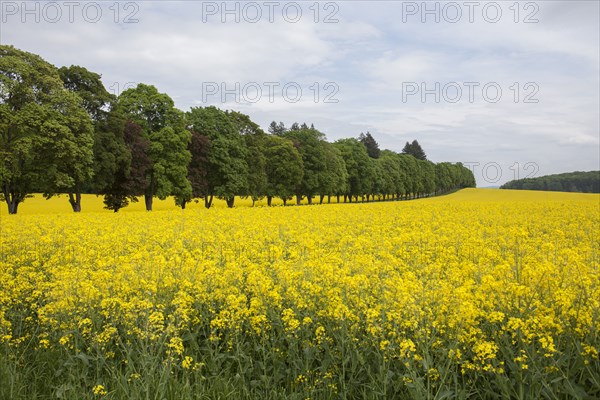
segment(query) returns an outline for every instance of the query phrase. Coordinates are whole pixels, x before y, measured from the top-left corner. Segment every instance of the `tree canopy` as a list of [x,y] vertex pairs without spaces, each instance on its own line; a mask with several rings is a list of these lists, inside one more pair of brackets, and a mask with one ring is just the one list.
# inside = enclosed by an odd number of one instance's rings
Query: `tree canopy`
[[171,97],[151,85],[141,83],[117,96],[111,95],[102,84],[101,75],[78,66],[56,68],[38,56],[9,46],[0,46],[0,194],[12,214],[16,213],[20,203],[32,193],[41,192],[47,197],[67,193],[74,211],[81,211],[81,192],[103,195],[106,208],[116,212],[144,195],[146,210],[151,211],[154,196],[163,199],[171,195],[183,209],[190,200],[202,199],[209,209],[215,196],[227,201],[228,207],[234,207],[235,196],[250,197],[253,201],[266,197],[269,205],[274,197],[282,198],[285,204],[295,195],[298,205],[304,197],[310,204],[317,195],[320,203],[334,195],[347,201],[379,199],[402,199],[426,196],[475,185],[472,172],[458,163],[431,163],[416,140],[406,144],[402,154],[381,148],[370,132],[332,142],[312,124],[293,122],[288,129],[283,122],[271,122],[266,133],[249,116],[237,111],[208,107],[194,107],[185,113],[177,109]]
[[424,151],[420,145],[417,140],[413,140],[412,144],[408,142],[407,141],[402,151],[403,154],[407,154],[411,155],[417,159],[420,160],[425,160],[427,159],[426,155]]
[[36,55],[3,45],[0,49],[0,182],[3,200],[7,202],[9,213],[16,214],[20,203],[34,191],[41,191],[48,197],[54,194],[69,191],[91,178],[93,174],[93,128],[91,119],[83,106],[82,98],[65,88],[56,68]]
[[358,140],[364,145],[370,158],[379,158],[381,152],[379,146],[377,142],[369,132],[365,133],[367,134],[361,133],[359,136]]
[[118,108],[128,119],[141,127],[143,136],[149,143],[148,157],[152,166],[146,170],[146,184],[144,195],[147,210],[152,211],[152,201],[155,196],[164,199],[168,196],[173,195],[179,203],[191,197],[192,190],[191,185],[187,177],[187,167],[192,158],[187,146],[191,139],[191,133],[187,130],[183,112],[175,108],[173,100],[166,94],[160,92],[153,86],[138,83],[137,87],[126,90],[118,98]]

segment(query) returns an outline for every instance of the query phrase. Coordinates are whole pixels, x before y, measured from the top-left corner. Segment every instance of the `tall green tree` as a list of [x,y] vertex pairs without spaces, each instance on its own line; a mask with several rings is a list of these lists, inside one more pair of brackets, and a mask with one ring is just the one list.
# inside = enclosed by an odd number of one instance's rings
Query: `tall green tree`
[[284,134],[285,133],[287,129],[285,127],[284,123],[282,122],[277,123],[276,121],[272,121],[267,131],[271,134],[280,136]]
[[332,196],[341,196],[347,191],[348,179],[348,175],[344,159],[340,150],[332,144],[325,142],[325,155],[326,165],[325,172],[320,175],[320,186],[319,190],[320,198],[320,203],[322,204],[326,195],[329,203]]
[[365,133],[367,134],[361,133],[359,136],[358,140],[366,147],[368,155],[372,158],[376,159],[379,158],[381,151],[377,142],[369,132]]
[[145,189],[144,194],[146,210],[151,211],[154,196],[164,200],[167,196],[174,195],[178,204],[191,197],[192,188],[187,176],[187,168],[192,156],[188,149],[188,144],[191,139],[191,134],[186,128],[185,117],[183,113],[175,108],[173,100],[166,94],[159,93],[155,86],[140,84],[136,87],[126,90],[118,97],[118,105],[120,110],[127,118],[141,126],[144,136],[150,143],[149,154],[152,166],[147,172]]
[[302,157],[291,141],[281,137],[268,135],[265,141],[265,149],[267,182],[266,193],[268,206],[271,206],[272,197],[280,197],[286,205],[288,199],[294,195],[302,180],[304,173]]
[[312,198],[318,193],[321,188],[323,179],[322,175],[327,173],[326,146],[325,135],[316,129],[300,129],[298,125],[297,129],[291,129],[283,135],[290,140],[298,150],[302,158],[304,173],[302,179],[295,192],[297,204],[300,204],[303,197],[306,196],[309,204],[312,204]]
[[453,185],[452,178],[452,167],[450,163],[444,162],[435,164],[436,184],[436,193],[442,193],[447,191],[451,189]]
[[127,145],[126,136],[127,121],[124,117],[118,110],[115,99],[109,106],[110,109],[94,122],[94,176],[92,189],[96,194],[105,196],[105,206],[107,197],[117,196],[114,203],[117,208],[107,207],[115,211],[127,205],[128,201],[123,201],[117,200],[119,194],[127,198],[128,193],[123,193],[121,188],[123,180],[129,176],[132,165],[132,149]]
[[191,131],[191,140],[189,146],[189,150],[191,154],[191,160],[188,169],[188,179],[191,183],[192,191],[190,199],[184,199],[183,198],[180,205],[185,210],[186,203],[191,199],[204,198],[207,196],[208,190],[208,179],[209,157],[211,147],[211,143],[209,138],[195,131]]
[[[466,167],[460,162],[456,163],[456,165],[460,170],[461,181],[459,187],[462,188],[472,187],[476,187],[476,181],[472,170]],[[597,190],[594,192],[599,193],[600,191],[600,171],[596,171],[596,178],[595,182]]]
[[407,154],[411,155],[417,159],[420,160],[425,160],[427,159],[426,155],[424,151],[420,145],[417,140],[413,140],[412,144],[408,142],[407,141],[402,151],[403,154]]
[[11,46],[0,45],[0,184],[3,201],[6,201],[10,214],[16,214],[20,203],[33,191],[43,191],[46,197],[72,189],[80,183],[90,179],[93,173],[93,129],[91,120],[83,106],[81,98],[76,94],[66,90],[56,68],[36,55],[19,50]]
[[241,195],[251,198],[254,206],[255,202],[265,197],[267,187],[266,158],[264,153],[265,149],[266,133],[261,129],[259,125],[252,121],[248,115],[234,111],[226,111],[226,113],[232,121],[236,128],[239,135],[243,136],[244,142],[246,149],[246,163],[248,167],[248,172],[246,192]]
[[353,138],[337,140],[334,144],[340,151],[346,166],[346,170],[348,175],[347,191],[343,199],[352,201],[352,197],[357,200],[359,196],[364,196],[372,192],[375,175],[374,164],[372,160],[369,156],[365,147],[361,142]]
[[[103,187],[107,187],[106,181],[114,178],[116,169],[126,167],[129,156],[123,137],[124,119],[118,117],[115,108],[115,97],[106,90],[99,74],[90,71],[83,67],[73,65],[69,67],[61,67],[58,71],[65,88],[77,94],[82,100],[82,104],[88,113],[94,124],[94,180],[100,184],[94,188],[97,193],[103,192]],[[75,212],[81,211],[81,193],[85,188],[92,189],[92,182],[76,182],[76,184],[68,193],[70,204]]]
[[420,178],[421,182],[420,187],[421,189],[419,195],[430,195],[435,192],[436,183],[435,172],[435,164],[428,160],[417,160],[420,172]]
[[239,128],[228,114],[213,106],[208,107],[193,107],[187,114],[187,119],[191,129],[209,138],[211,143],[211,149],[208,156],[207,193],[205,200],[205,207],[210,209],[214,196],[225,199],[229,207],[233,207],[235,196],[247,192],[249,171],[244,137],[239,132]]
[[46,114],[46,121],[51,120],[54,113],[58,111],[55,121],[58,123],[47,132],[52,136],[45,141],[44,148],[49,149],[57,145],[55,149],[46,153],[46,157],[52,176],[56,175],[57,179],[53,181],[49,179],[40,187],[44,193],[44,197],[48,199],[54,195],[67,192],[74,212],[81,212],[81,193],[84,186],[92,181],[94,164],[93,149],[94,143],[93,126],[90,119],[85,110],[81,105],[81,101],[78,95],[68,92],[60,106],[55,105],[53,112]]
[[265,197],[267,189],[267,173],[266,169],[267,159],[265,153],[265,135],[256,136],[252,135],[244,137],[246,148],[246,163],[248,166],[248,175],[246,192],[242,195],[252,198],[253,206],[255,202]]
[[[104,200],[105,208],[117,212],[122,208],[126,207],[130,202],[138,202],[138,196],[143,196],[146,189],[146,178],[152,167],[152,162],[150,158],[150,141],[146,138],[140,125],[130,121],[125,121],[123,129],[123,140],[127,150],[126,154],[126,158],[113,165],[112,161],[108,163],[110,169],[116,166],[113,177],[105,181],[101,191],[104,195]],[[109,134],[105,145],[108,149],[113,142],[114,137]],[[103,151],[102,154],[108,154]]]
[[411,196],[415,197],[420,190],[419,188],[420,180],[420,171],[418,167],[417,160],[416,158],[409,154],[401,154],[398,156],[398,160],[402,174],[405,178],[405,198]]
[[405,193],[405,184],[406,178],[403,174],[400,166],[397,153],[389,150],[383,150],[379,158],[375,162],[375,164],[382,176],[380,183],[379,189],[376,193],[381,195],[385,199],[390,197],[394,198],[398,198]]

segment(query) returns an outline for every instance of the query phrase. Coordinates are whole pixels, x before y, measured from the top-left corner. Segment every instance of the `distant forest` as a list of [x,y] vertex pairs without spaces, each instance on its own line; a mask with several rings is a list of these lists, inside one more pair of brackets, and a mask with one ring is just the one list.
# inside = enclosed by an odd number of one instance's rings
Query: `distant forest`
[[528,178],[510,181],[500,187],[500,189],[538,190],[545,191],[579,192],[586,193],[600,193],[600,171],[593,171],[585,172],[577,171],[574,172],[543,176],[534,178]]

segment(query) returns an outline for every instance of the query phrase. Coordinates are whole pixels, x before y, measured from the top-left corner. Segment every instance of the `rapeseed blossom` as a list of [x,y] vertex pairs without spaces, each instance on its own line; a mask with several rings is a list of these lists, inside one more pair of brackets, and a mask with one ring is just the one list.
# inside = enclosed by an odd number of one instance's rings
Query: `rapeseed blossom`
[[[600,292],[599,231],[598,195],[552,194],[468,189],[449,196],[416,201],[303,207],[187,209],[166,208],[154,213],[119,213],[91,212],[79,214],[1,216],[0,247],[0,348],[22,349],[32,342],[38,352],[56,349],[73,355],[95,353],[115,362],[127,358],[128,345],[148,349],[181,370],[205,373],[196,361],[209,356],[198,351],[232,352],[237,348],[268,348],[277,361],[311,353],[328,360],[326,371],[298,370],[290,380],[293,384],[342,390],[339,365],[343,352],[334,346],[355,349],[359,365],[363,354],[381,354],[383,364],[405,370],[399,383],[408,387],[421,377],[441,386],[449,368],[466,375],[504,376],[510,368],[526,375],[535,361],[549,374],[561,374],[555,362],[572,347],[573,366],[598,364]],[[108,393],[101,384],[91,390],[100,397]],[[138,381],[141,375],[133,371],[127,380]]]

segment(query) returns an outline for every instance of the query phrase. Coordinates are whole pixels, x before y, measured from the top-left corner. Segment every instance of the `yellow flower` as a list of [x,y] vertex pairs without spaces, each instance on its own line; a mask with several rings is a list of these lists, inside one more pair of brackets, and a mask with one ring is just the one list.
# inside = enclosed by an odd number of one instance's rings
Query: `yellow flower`
[[[64,198],[45,200],[38,195],[26,201],[18,216],[5,217],[1,208],[0,263],[0,345],[7,354],[44,350],[57,343],[68,356],[95,353],[116,363],[139,343],[153,351],[166,348],[163,361],[190,371],[202,366],[186,353],[183,340],[201,333],[216,350],[271,345],[274,357],[288,358],[290,345],[333,360],[340,356],[332,345],[342,338],[351,346],[384,352],[385,360],[423,371],[430,380],[440,380],[440,365],[426,363],[428,352],[448,355],[444,362],[470,379],[477,374],[502,373],[509,368],[502,364],[500,355],[515,354],[510,363],[525,374],[557,372],[542,361],[564,351],[575,366],[598,363],[597,316],[600,261],[598,257],[599,194],[585,194],[467,189],[450,195],[408,202],[387,202],[305,207],[249,207],[251,199],[236,199],[236,210],[227,209],[223,201],[207,211],[199,204],[190,204],[186,210],[175,209],[173,199],[156,202],[154,213],[143,212],[143,202],[134,204],[117,214],[103,210],[102,198],[84,196],[84,212],[74,216]],[[325,376],[307,372],[290,380],[325,386],[330,383]],[[108,392],[99,384],[93,393]],[[141,379],[136,372],[127,379]]]
[[71,339],[70,335],[64,335],[59,339],[59,343],[63,346],[69,346],[70,341]]
[[587,344],[583,344],[583,350],[580,355],[584,356],[589,357],[596,360],[598,359],[598,352],[597,348]]
[[192,368],[194,362],[193,358],[189,356],[185,356],[183,360],[182,361],[182,368],[184,369],[188,369]]
[[128,382],[131,382],[137,380],[141,378],[141,375],[138,373],[132,373],[128,379]]
[[436,368],[430,368],[427,372],[427,374],[431,380],[435,380],[433,381],[439,380],[440,377],[439,372]]
[[102,385],[96,385],[92,390],[93,394],[100,396],[103,396],[107,394],[107,392],[104,386]]
[[168,345],[169,350],[168,351],[169,353],[173,353],[178,355],[182,355],[184,351],[184,348],[183,343],[181,338],[177,337],[172,337],[169,342]]
[[294,332],[299,328],[300,324],[300,322],[295,318],[295,314],[294,311],[288,308],[288,309],[283,310],[282,315],[282,320],[284,324],[286,332]]

